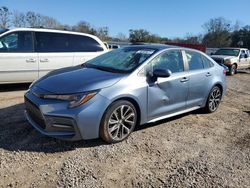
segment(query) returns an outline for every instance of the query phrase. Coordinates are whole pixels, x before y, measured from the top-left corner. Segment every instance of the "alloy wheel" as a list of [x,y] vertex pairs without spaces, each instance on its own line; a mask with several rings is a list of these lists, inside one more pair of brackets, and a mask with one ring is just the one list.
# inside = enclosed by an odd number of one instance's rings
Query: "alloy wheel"
[[217,87],[215,87],[211,93],[209,98],[209,102],[208,105],[209,103],[209,108],[211,112],[217,111],[215,110],[218,108],[221,98],[221,90]]
[[128,105],[122,105],[118,107],[111,113],[108,123],[108,132],[111,137],[115,140],[118,141],[122,140],[129,135],[133,128],[136,123],[136,121],[135,112],[133,108]]

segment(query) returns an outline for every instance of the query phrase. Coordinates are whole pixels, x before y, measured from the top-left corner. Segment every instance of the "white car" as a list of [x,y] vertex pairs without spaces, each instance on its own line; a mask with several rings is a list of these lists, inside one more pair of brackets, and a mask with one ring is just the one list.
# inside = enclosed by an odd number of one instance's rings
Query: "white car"
[[108,51],[108,50],[104,44],[100,39],[93,35],[75,32],[63,31],[47,29],[27,28],[16,28],[18,29],[6,30],[1,30],[0,35],[0,84],[9,83],[21,83],[30,82],[43,76],[50,71],[64,67],[72,66],[80,64]]
[[230,76],[231,75],[235,75],[233,74],[237,73],[237,69],[243,69],[250,68],[250,53],[248,49],[244,48],[219,48],[215,53],[211,55],[211,58],[215,60],[217,63],[226,65],[228,67]]

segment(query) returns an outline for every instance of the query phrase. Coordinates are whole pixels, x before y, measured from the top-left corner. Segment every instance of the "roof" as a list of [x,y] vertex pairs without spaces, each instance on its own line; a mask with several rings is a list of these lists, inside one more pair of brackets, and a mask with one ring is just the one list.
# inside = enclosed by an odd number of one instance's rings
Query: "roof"
[[137,44],[139,45],[135,45],[125,46],[128,47],[132,47],[132,48],[134,47],[137,48],[135,47],[139,48],[137,47],[144,48],[149,48],[153,49],[160,50],[171,48],[181,48],[183,47],[169,45],[161,44]]
[[[51,29],[39,28],[13,28],[15,29],[11,29],[6,32],[7,33],[15,31],[28,31],[45,32],[58,33],[69,34],[80,35],[92,38],[98,42],[102,46],[105,51],[107,50],[107,49],[103,42],[96,36],[90,34],[79,32],[70,31],[62,30]],[[0,32],[0,35],[4,34],[3,33],[1,34]]]
[[90,34],[79,32],[71,31],[61,30],[53,29],[37,28],[14,28],[9,30],[10,32],[13,31],[31,31],[46,32],[62,33],[71,34],[75,34],[88,36],[94,38],[98,38],[95,36]]
[[218,48],[218,50],[221,49],[236,49],[234,50],[238,49],[236,50],[242,50],[240,49],[245,50],[249,50],[247,48],[243,48],[235,47],[224,47],[222,48]]

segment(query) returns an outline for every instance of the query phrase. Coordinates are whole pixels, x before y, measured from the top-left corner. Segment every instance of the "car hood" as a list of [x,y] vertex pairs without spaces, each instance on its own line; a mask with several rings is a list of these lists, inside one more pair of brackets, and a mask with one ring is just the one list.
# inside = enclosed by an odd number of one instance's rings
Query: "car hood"
[[119,81],[123,77],[127,74],[125,74],[108,72],[92,68],[89,68],[78,66],[74,67],[70,67],[56,70],[51,72],[43,77],[33,84],[34,86],[51,93],[60,94],[67,94],[78,93],[96,90],[111,86]]
[[220,59],[225,59],[223,60],[235,58],[238,58],[234,56],[220,55],[212,55],[211,58]]

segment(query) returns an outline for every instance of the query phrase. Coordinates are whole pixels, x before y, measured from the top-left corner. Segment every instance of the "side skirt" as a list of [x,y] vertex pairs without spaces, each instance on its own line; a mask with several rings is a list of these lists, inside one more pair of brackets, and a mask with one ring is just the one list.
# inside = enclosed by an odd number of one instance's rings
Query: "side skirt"
[[147,122],[150,123],[155,122],[160,120],[168,118],[179,115],[185,113],[196,110],[202,107],[198,106],[195,106],[195,107],[190,108],[180,111],[170,114],[156,118],[149,121]]

